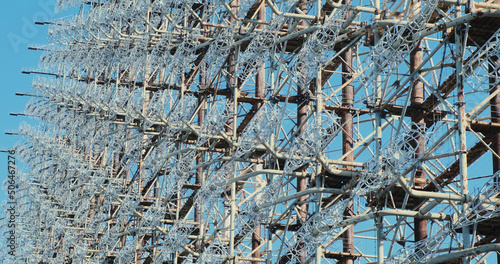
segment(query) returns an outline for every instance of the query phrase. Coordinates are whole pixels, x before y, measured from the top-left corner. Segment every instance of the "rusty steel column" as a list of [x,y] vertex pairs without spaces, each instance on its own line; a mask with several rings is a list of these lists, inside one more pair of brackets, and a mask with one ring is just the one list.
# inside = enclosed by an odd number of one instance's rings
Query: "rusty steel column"
[[[490,76],[489,81],[490,87],[490,93],[492,93],[500,88],[500,84],[497,83],[497,80],[499,60],[496,56],[488,58],[488,71]],[[491,122],[497,123],[500,122],[500,93],[491,98],[490,100]],[[500,154],[500,133],[498,132],[491,135],[492,139],[491,148],[497,155]],[[492,156],[492,160],[493,174],[500,170],[500,159],[493,154]],[[497,251],[497,263],[500,264],[500,253]],[[495,182],[499,182],[499,178],[494,178]],[[496,237],[499,241],[500,237]]]
[[[500,84],[497,83],[497,76],[500,76],[500,72],[499,65],[500,61],[497,56],[493,56],[488,58],[488,64],[489,82],[490,88],[489,86],[490,93],[492,93],[500,88]],[[500,93],[491,98],[490,102],[491,122],[500,122]],[[500,154],[500,133],[499,132],[492,134],[492,141],[490,146],[492,150],[498,155]],[[500,170],[500,159],[493,155],[492,156],[492,160],[493,174]],[[496,254],[497,260],[497,264],[500,264],[500,252],[497,251]],[[500,0],[494,0],[492,4],[500,4]],[[499,178],[495,178],[494,180],[497,184],[499,182]],[[496,236],[496,241],[500,241],[500,236]]]
[[[489,88],[491,93],[500,88],[500,84],[496,84],[497,80],[496,76],[498,75],[498,71],[499,58],[495,56],[488,58],[488,71],[490,76],[489,80],[490,86]],[[490,100],[491,122],[500,122],[500,94],[498,94]],[[492,149],[496,154],[500,154],[500,133],[494,133],[493,138],[491,145],[490,145]],[[494,155],[492,156],[493,160],[492,164],[493,166],[493,173],[497,172],[500,168],[500,160]],[[496,4],[500,3],[500,0],[495,1]]]
[[[234,49],[230,51],[228,65],[228,71],[229,75],[227,87],[228,91],[230,91],[227,96],[229,100],[229,98],[234,98],[237,87],[236,87],[238,82],[236,79],[236,52]],[[234,121],[234,116],[230,116],[227,122],[226,121],[225,131],[228,137],[232,139],[233,133],[234,128],[233,130],[235,119]]]
[[[200,127],[203,122],[205,118],[206,107],[205,96],[206,86],[205,73],[205,69],[201,67],[200,72],[200,84],[198,98],[199,111],[198,112],[198,123]],[[201,222],[202,214],[200,209],[197,204],[194,209],[194,220],[198,225],[199,230],[200,234],[200,239],[196,242],[195,246],[198,251],[202,250],[202,242],[204,234],[203,226]],[[196,176],[195,183],[197,186],[201,186],[203,182],[203,167],[199,167],[196,171]],[[196,164],[198,165],[204,163],[203,156],[203,152],[199,152],[196,158]]]
[[[228,63],[228,81],[226,84],[226,90],[230,91],[227,95],[227,99],[233,98],[237,83],[236,76],[236,53],[235,49],[231,49],[229,54]],[[233,138],[234,117],[233,115],[228,118],[224,128],[225,132],[229,138]],[[224,216],[230,213],[230,202],[226,198],[224,205]],[[224,229],[226,233],[227,238],[229,239],[229,232],[226,230],[229,230],[229,217],[226,217],[227,219],[224,224]],[[229,194],[231,190],[231,185],[226,186],[226,193]],[[236,7],[235,5],[236,1],[234,1],[231,5],[232,10],[234,11]],[[229,19],[230,23],[234,22],[234,19],[231,15]]]
[[[342,56],[343,61],[342,66],[342,83],[344,87],[342,90],[342,106],[352,108],[354,100],[354,88],[352,83],[353,69],[352,48],[348,48]],[[343,154],[349,153],[343,160],[350,162],[354,161],[353,153],[349,151],[353,148],[353,116],[352,111],[348,110],[342,112],[341,121],[343,125],[342,136],[342,148]],[[343,243],[343,252],[345,253],[354,254],[354,227],[350,226],[342,235]],[[344,218],[352,217],[353,209],[353,205],[351,201],[347,206],[344,212]],[[353,256],[344,256],[340,262],[344,264],[353,264],[354,260]],[[353,167],[345,164],[344,169],[352,171]],[[342,4],[350,5],[351,0],[344,0]],[[351,15],[349,10],[345,15],[346,19]]]
[[[411,108],[414,114],[413,114],[411,119],[417,129],[421,129],[425,127],[425,123],[421,113],[421,106],[424,101],[424,85],[420,79],[417,77],[413,80],[411,96]],[[415,241],[419,241],[423,239],[427,238],[427,219],[415,218],[414,221],[414,237]],[[416,68],[419,67],[422,62],[422,44],[420,40],[413,51],[411,51],[410,58],[410,71],[411,73],[415,72]],[[415,175],[415,189],[422,189],[425,185],[426,175],[422,168],[417,168]],[[417,148],[415,154],[417,157],[425,152],[425,142],[423,142],[424,138],[418,136],[413,143]]]
[[[265,66],[263,65],[259,70],[256,75],[255,88],[255,97],[260,98],[264,98],[265,94]],[[252,234],[252,252],[253,250],[252,258],[261,258],[261,252],[259,248],[261,244],[261,227],[259,223],[255,230]],[[261,22],[266,20],[266,14],[265,5],[262,5],[258,12],[258,18]],[[262,105],[262,101],[257,101],[254,105],[255,111],[258,111]],[[264,23],[257,26],[258,29],[263,30],[265,27]],[[252,261],[252,264],[260,264],[260,261]]]
[[[495,95],[490,101],[491,121],[496,123],[500,122],[500,94]],[[495,133],[492,137],[492,142],[490,146],[496,154],[500,154],[500,133]],[[497,172],[500,168],[500,160],[494,155],[492,155],[492,159],[493,173]],[[495,79],[490,77],[490,89],[490,93],[498,89],[500,89],[500,85],[494,85]],[[489,71],[491,74],[494,69],[490,64]],[[498,59],[494,62],[498,63]]]
[[[237,100],[239,92],[238,88],[239,82],[237,78],[236,79],[238,69],[236,68],[237,58],[237,54],[240,48],[236,47],[230,52],[229,65],[229,76],[230,74],[229,83],[230,97],[232,101],[233,114],[228,120],[226,126],[226,133],[228,137],[232,139],[233,143],[237,138],[237,132],[235,126],[237,122]],[[229,227],[229,251],[228,264],[236,264],[235,253],[235,228],[236,208],[235,204],[236,190],[236,183],[234,182],[228,186],[229,192],[225,192],[230,196],[226,199],[225,210],[230,215],[225,215],[229,220],[229,226],[223,226],[225,228]],[[231,2],[231,8],[235,13],[239,5],[239,0],[236,0]],[[231,24],[235,19],[231,16],[230,20]],[[233,174],[228,177],[233,179],[234,175]],[[229,151],[232,152],[233,148]]]
[[[459,157],[460,183],[462,191],[462,195],[468,195],[468,181],[467,142],[466,131],[467,133],[467,117],[465,107],[465,95],[463,69],[466,40],[466,32],[465,25],[460,25],[455,28],[455,56],[457,92],[456,96],[457,100],[456,104],[458,112],[458,131],[459,139],[458,143],[460,152],[458,156]],[[467,225],[462,227],[462,239],[464,248],[468,248],[471,246],[470,241],[470,226]],[[464,256],[461,263],[468,264],[471,262],[470,256]],[[468,202],[465,201],[461,203],[461,208],[464,212],[467,207]],[[458,17],[461,11],[458,7],[455,9],[455,13]]]
[[[306,126],[304,125],[306,122],[309,100],[309,93],[307,89],[307,84],[304,83],[297,86],[297,126],[302,128],[297,132],[301,133],[305,130]],[[306,221],[307,219],[308,206],[306,202],[308,196],[301,196],[298,200],[299,205],[298,210],[300,219],[297,220],[298,225],[302,221]],[[297,192],[303,191],[307,189],[308,179],[307,177],[297,177]],[[300,0],[300,4],[304,4],[299,7],[304,11],[307,11],[307,7],[304,3],[308,0]],[[301,254],[299,258],[299,263],[305,263],[307,257]],[[308,23],[304,20],[301,20],[300,25],[306,27]],[[301,242],[301,247],[303,246],[303,242]]]

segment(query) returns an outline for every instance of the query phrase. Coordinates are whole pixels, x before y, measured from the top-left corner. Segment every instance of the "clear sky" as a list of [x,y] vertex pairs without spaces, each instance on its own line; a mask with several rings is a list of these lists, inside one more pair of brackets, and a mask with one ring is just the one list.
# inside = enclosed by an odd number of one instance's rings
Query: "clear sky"
[[[23,69],[36,69],[41,51],[36,51],[28,50],[28,46],[32,44],[46,44],[46,39],[47,26],[33,24],[36,21],[44,21],[51,20],[62,15],[54,13],[54,8],[55,0],[21,0],[19,1],[4,1],[2,4],[0,20],[1,21],[0,32],[1,39],[0,46],[1,53],[0,74],[0,78],[2,81],[0,100],[0,119],[1,123],[0,140],[0,150],[11,149],[17,140],[17,136],[6,135],[5,132],[16,131],[20,122],[23,118],[14,116],[10,116],[10,113],[22,112],[26,103],[30,99],[26,97],[15,96],[16,92],[25,93],[29,93],[31,89],[31,82],[34,75],[26,75],[21,73]],[[0,178],[3,182],[7,173],[7,153],[0,153]],[[3,191],[0,191],[0,201],[5,198]]]

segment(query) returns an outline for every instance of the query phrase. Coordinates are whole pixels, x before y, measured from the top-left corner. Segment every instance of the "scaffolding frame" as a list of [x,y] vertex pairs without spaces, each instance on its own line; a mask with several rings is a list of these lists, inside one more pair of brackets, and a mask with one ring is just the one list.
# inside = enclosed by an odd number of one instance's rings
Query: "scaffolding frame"
[[[58,0],[59,8],[80,8],[75,17],[36,23],[49,26],[49,44],[29,48],[42,51],[39,68],[23,72],[35,75],[32,93],[19,95],[32,97],[23,114],[40,121],[38,126],[22,124],[19,129],[20,140],[15,149],[26,168],[20,186],[19,256],[4,260],[15,263],[355,263],[479,263],[499,248],[500,215],[498,173],[500,166],[500,68],[500,2],[433,0],[421,1],[311,0],[232,0],[95,1]],[[492,173],[468,168],[486,154],[491,154]]]

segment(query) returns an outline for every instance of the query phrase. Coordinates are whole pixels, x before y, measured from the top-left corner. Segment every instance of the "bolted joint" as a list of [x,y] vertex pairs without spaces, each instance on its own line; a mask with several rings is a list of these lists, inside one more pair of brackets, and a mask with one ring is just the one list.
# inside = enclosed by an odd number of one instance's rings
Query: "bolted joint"
[[304,92],[306,93],[301,93],[297,94],[296,99],[297,103],[301,105],[306,105],[310,102],[311,98],[309,92]]

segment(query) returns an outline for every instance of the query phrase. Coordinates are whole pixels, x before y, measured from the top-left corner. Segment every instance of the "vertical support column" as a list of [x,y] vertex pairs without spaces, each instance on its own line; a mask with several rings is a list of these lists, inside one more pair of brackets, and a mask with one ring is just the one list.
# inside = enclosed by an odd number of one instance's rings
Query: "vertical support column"
[[374,219],[377,232],[377,262],[378,264],[382,264],[384,261],[383,239],[384,235],[383,234],[383,217],[378,217]]
[[[257,259],[262,257],[261,256],[261,248],[260,250],[261,242],[261,232],[262,234],[260,223],[257,223],[257,227],[256,225],[254,232],[252,234],[252,257]],[[260,187],[263,181],[261,180],[261,176],[257,176],[255,177],[255,181],[253,184],[254,192],[258,190]],[[260,171],[264,168],[262,164],[255,164],[254,167],[255,171]],[[260,261],[255,260],[251,262],[253,263],[251,264],[260,264]]]
[[[460,183],[462,187],[462,194],[464,195],[468,194],[468,179],[467,156],[466,135],[467,115],[466,117],[463,78],[463,59],[465,50],[464,29],[461,25],[455,28],[456,71],[457,95],[458,120],[459,146],[459,159],[460,179]],[[462,230],[464,248],[470,248],[470,241],[469,226],[465,226]],[[470,257],[462,257],[462,263],[466,264],[470,263]],[[466,206],[465,202],[461,205],[464,210]]]
[[[226,126],[226,132],[229,138],[235,143],[237,137],[235,128],[236,124],[237,106],[237,99],[239,94],[238,87],[238,81],[236,78],[237,71],[236,66],[238,49],[237,49],[231,51],[229,61],[229,76],[230,74],[229,83],[229,88],[233,94],[231,94],[233,101],[233,115],[228,120]],[[236,208],[235,204],[236,192],[236,184],[234,181],[230,186],[230,196],[228,201],[226,205],[229,212],[230,213],[229,218],[229,264],[235,264],[235,239],[234,241],[235,233],[235,222]],[[239,4],[239,0],[236,0],[231,3],[231,8],[233,12],[236,12]],[[234,20],[234,19],[231,15],[230,20],[231,24]],[[234,178],[234,175],[229,176]]]
[[[497,77],[495,76],[500,76],[498,66],[499,68],[499,58],[495,56],[488,58],[488,70],[489,76],[490,93],[492,93],[499,89],[500,89],[500,84],[497,83]],[[500,122],[500,94],[496,94],[490,101],[491,122],[498,123]],[[493,151],[498,155],[500,152],[500,133],[498,132],[491,135],[492,137],[492,142],[490,146]],[[493,155],[492,156],[492,160],[493,174],[500,170],[500,159]],[[496,253],[497,259],[497,263],[500,264],[500,253],[498,252]],[[495,183],[499,183],[499,178],[494,178]],[[494,2],[500,2],[499,0]]]
[[[234,264],[236,263],[235,256],[235,231],[234,233],[235,227],[235,220],[236,208],[235,204],[236,192],[236,184],[234,181],[232,184],[231,182],[230,203],[230,222],[229,243],[230,251],[229,262],[230,264]],[[236,166],[236,164],[233,165]]]
[[[200,72],[200,91],[198,97],[198,103],[199,107],[198,116],[198,123],[200,127],[203,122],[205,118],[206,107],[205,96],[206,84],[205,73],[205,69],[201,67]],[[194,211],[194,222],[198,223],[199,235],[199,239],[195,245],[197,251],[201,251],[202,247],[204,234],[204,230],[202,222],[202,208],[199,208],[196,204]],[[203,183],[204,178],[203,175],[203,167],[199,167],[196,172],[195,184],[200,187]],[[199,165],[204,162],[203,156],[203,151],[199,153],[196,159],[196,164]]]
[[[382,141],[382,126],[380,106],[382,102],[381,79],[380,75],[378,74],[380,66],[376,65],[374,70],[377,74],[375,77],[374,92],[374,100],[373,104],[375,113],[375,122],[374,126],[375,132],[374,138],[375,146],[375,156],[377,159],[377,164],[381,165],[382,163],[381,157]],[[375,224],[377,231],[377,253],[376,251],[377,259],[377,263],[382,264],[384,260],[383,239],[384,241],[383,226],[383,216],[375,218]],[[380,31],[377,29],[375,29],[374,34],[374,44],[376,45],[380,39]],[[380,7],[380,0],[375,0],[375,7],[378,8]],[[376,14],[375,19],[376,23],[380,18],[380,14]]]
[[270,264],[273,263],[272,260],[272,244],[273,232],[270,227],[269,229],[268,227],[267,232],[267,255],[266,264]]
[[[301,133],[305,130],[306,126],[304,125],[307,121],[307,113],[309,101],[308,99],[309,95],[308,88],[306,84],[302,84],[297,87],[298,88],[297,95],[297,126],[302,128],[297,132]],[[298,210],[301,221],[306,221],[307,219],[308,206],[305,202],[309,196],[301,196],[298,200],[299,206]],[[307,184],[308,180],[307,177],[297,177],[297,192],[303,191],[307,189]],[[305,12],[307,12],[307,7],[305,4],[308,0],[300,0],[300,4],[303,4],[299,7]],[[302,255],[299,258],[299,262],[303,264],[306,260],[306,256]],[[301,26],[306,27],[307,23],[304,19],[300,23]],[[303,246],[303,242],[301,242],[300,246]],[[300,223],[300,220],[297,221]]]
[[[322,70],[319,70],[316,74],[315,92],[316,100],[316,111],[318,116],[317,119],[321,118],[321,113],[324,108],[324,103],[322,93]],[[311,181],[315,181],[314,182],[316,188],[321,188],[322,184],[322,178],[324,178],[324,174],[321,174],[322,168],[322,164],[316,164],[316,174],[311,177]],[[318,214],[321,210],[321,205],[322,193],[317,193],[315,196],[316,204],[315,209],[315,213]],[[319,245],[316,249],[315,257],[316,263],[321,263],[321,259],[323,254],[323,247]],[[323,177],[320,176],[323,175]]]
[[[500,89],[500,85],[495,83],[497,82],[495,75],[499,73],[495,72],[499,70],[494,67],[498,67],[499,59],[494,57],[488,59],[489,67],[488,66],[490,76],[489,80],[490,86],[490,93],[492,93],[498,89]],[[500,94],[496,94],[490,101],[491,121],[496,123],[500,122]],[[491,146],[492,150],[499,154],[500,152],[500,133],[494,133],[493,138]],[[500,168],[500,159],[493,155],[492,157],[493,173],[497,172]]]
[[[381,82],[381,76],[377,73],[381,70],[379,65],[375,65],[374,73],[376,72],[374,88],[374,97],[373,104],[375,111],[375,134],[374,138],[375,144],[375,154],[377,158],[380,158],[381,150],[382,138],[381,117],[380,108],[382,97],[381,99],[382,94],[381,87],[380,88]],[[380,39],[380,32],[377,28],[374,31],[374,45],[376,45]],[[375,0],[375,7],[378,8],[380,7],[380,0]],[[376,14],[375,19],[376,23],[380,18],[380,14]]]
[[[139,177],[138,184],[138,192],[141,198],[146,183],[148,182],[144,182],[144,173],[142,169],[144,162],[144,158],[148,149],[144,149],[144,145],[145,146],[148,139],[147,135],[143,135],[141,143],[141,150],[139,159],[138,164]],[[146,110],[150,103],[150,101],[153,96],[152,92],[147,91],[147,87],[149,87],[149,81],[151,77],[149,73],[145,75],[143,91],[145,94],[145,100],[143,106],[142,115],[147,119]],[[140,251],[136,253],[135,260],[136,264],[140,264],[142,256]],[[138,243],[142,247],[144,243],[144,237],[140,237]],[[142,220],[137,220],[136,225],[139,226]],[[148,195],[145,192],[144,195]]]
[[[342,67],[342,83],[344,87],[342,90],[342,106],[349,108],[349,110],[342,112],[341,121],[343,125],[342,140],[342,148],[343,154],[349,153],[344,159],[344,161],[350,162],[354,161],[353,153],[349,151],[353,148],[353,115],[351,110],[354,100],[354,88],[352,84],[353,67],[352,48],[349,48],[341,55],[343,60]],[[350,254],[354,254],[354,227],[350,226],[342,235],[343,243],[343,252]],[[346,206],[344,213],[344,218],[352,216],[353,208],[352,202]],[[354,260],[353,256],[343,256],[341,263],[344,264],[353,264]],[[351,170],[354,168],[348,164],[343,167],[347,170]],[[351,5],[351,0],[344,0],[342,4]],[[346,20],[351,15],[349,10],[345,15]]]
[[[199,87],[198,102],[199,107],[198,116],[198,124],[200,128],[205,118],[206,110],[206,90],[208,87],[206,75],[206,66],[200,65]],[[202,219],[203,212],[201,208],[197,205],[195,205],[194,212],[194,220],[197,224],[198,222],[199,236],[198,240],[195,244],[195,248],[197,252],[202,252],[203,248],[205,231],[203,226]],[[198,167],[196,173],[195,184],[201,188],[204,181],[203,171],[203,167]],[[196,159],[196,164],[199,165],[204,162],[204,151],[201,151]],[[208,26],[203,26],[204,30],[208,29]],[[205,0],[201,1],[205,3]]]
[[[499,64],[500,62],[498,56],[488,57],[488,70],[489,76],[490,93],[492,93],[498,89],[500,89],[500,84],[496,83],[498,82],[497,76],[500,76],[499,71],[500,73]],[[490,100],[491,122],[500,122],[500,94],[498,94]],[[500,152],[500,133],[493,134],[493,139],[491,147],[498,155]],[[500,168],[500,160],[493,155],[493,173],[497,172]],[[500,0],[494,0],[493,3],[496,4],[500,4]],[[497,255],[499,260],[498,263],[500,263],[500,253]],[[499,179],[494,179],[497,181]]]
[[[256,75],[255,88],[255,96],[259,98],[263,98],[265,96],[264,91],[265,93],[265,64],[259,70]],[[252,258],[261,258],[261,253],[259,248],[261,243],[261,227],[259,223],[255,230],[252,234],[252,252],[253,250]],[[266,16],[265,5],[262,5],[258,12],[258,19],[261,21],[266,21]],[[262,104],[259,100],[254,106],[256,112],[261,108]],[[260,24],[256,27],[261,30],[265,28],[264,24]],[[252,261],[252,264],[259,264],[259,261]],[[262,165],[258,165],[260,166],[256,166],[257,169],[262,169]]]
[[[263,98],[265,95],[265,65],[262,65],[256,75],[255,88],[255,96],[259,98]],[[266,14],[265,5],[264,5],[259,9],[258,14],[258,20],[261,21],[265,21],[266,19]],[[255,105],[257,111],[262,106],[262,102],[257,102]],[[265,26],[264,24],[259,24],[256,29],[263,30],[264,30]]]
[[[237,86],[236,71],[236,50],[232,49],[229,54],[228,65],[228,74],[229,76],[227,86],[226,88],[231,92],[228,96],[228,99],[234,97],[236,93]],[[232,138],[233,133],[233,129],[235,120],[234,121],[234,116],[230,116],[228,120],[225,127],[225,131],[228,136],[228,137]],[[231,7],[233,11],[234,12],[237,6],[236,0],[231,3]],[[235,19],[231,16],[229,18],[229,23],[233,23]]]
[[[421,106],[424,101],[424,85],[418,77],[413,80],[411,96],[411,109],[416,110],[412,116],[411,120],[415,125],[417,129],[421,129],[425,127],[425,123],[421,111]],[[413,51],[410,52],[410,72],[413,74],[422,62],[422,44],[420,40]],[[427,237],[427,220],[420,218],[414,218],[414,235],[415,241],[419,241]],[[424,171],[420,167],[416,169],[415,176],[415,188],[419,189],[424,188],[426,176]],[[424,138],[418,135],[412,145],[417,146],[415,155],[417,157],[423,154],[425,150]]]
[[[314,178],[315,182],[315,186],[316,188],[320,188],[325,185],[324,184],[324,177],[325,179],[324,173],[320,174],[321,173],[316,173],[315,177]],[[316,203],[315,207],[315,214],[319,214],[321,211],[321,205],[322,197],[323,197],[321,192],[317,192],[315,196]],[[315,257],[315,264],[321,264],[321,260],[323,256],[324,247],[321,245],[316,248]],[[318,163],[316,172],[320,172],[322,171],[321,165],[319,164]]]

